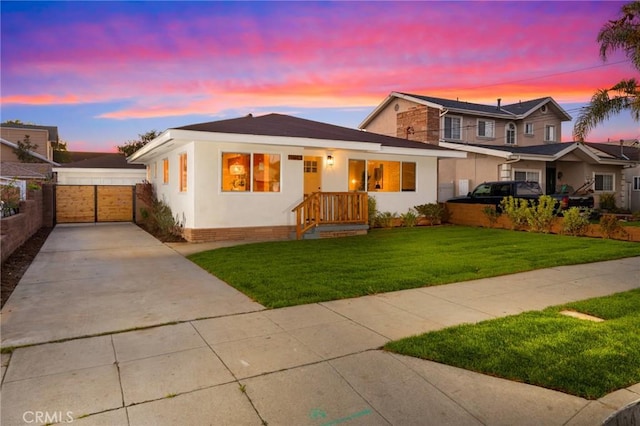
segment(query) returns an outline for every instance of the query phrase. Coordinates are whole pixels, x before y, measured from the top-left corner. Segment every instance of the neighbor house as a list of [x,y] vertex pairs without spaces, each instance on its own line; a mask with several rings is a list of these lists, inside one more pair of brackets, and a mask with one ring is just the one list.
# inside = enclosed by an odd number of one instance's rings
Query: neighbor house
[[555,193],[563,185],[584,192],[593,192],[597,203],[601,193],[615,193],[620,207],[629,207],[628,184],[624,169],[634,165],[633,160],[590,144],[576,143],[561,143],[561,123],[572,118],[551,96],[504,105],[499,98],[494,105],[487,105],[398,92],[393,92],[358,126],[366,131],[394,136],[468,153],[465,159],[441,159],[439,165],[438,200],[443,201],[454,196],[465,195],[481,182],[500,180],[527,180],[539,182],[546,193]]
[[0,137],[0,176],[7,179],[31,180],[40,181],[47,181],[52,179],[52,167],[59,165],[36,151],[27,151],[26,153],[29,157],[30,162],[24,162],[20,160],[15,152],[18,148],[17,144]]
[[[2,123],[0,126],[0,137],[15,144],[19,141],[23,141],[27,138],[33,147],[32,151],[50,161],[54,161],[53,155],[54,147],[59,141],[58,130],[57,126],[45,126],[28,124]],[[3,161],[19,161],[16,158],[9,160],[9,157],[4,157],[9,153],[3,150]]]
[[[158,199],[164,200],[183,224],[185,238],[190,241],[267,238],[278,239],[290,238],[295,232],[314,231],[317,225],[328,224],[351,226],[366,224],[366,194],[374,195],[379,210],[401,213],[416,205],[435,202],[437,198],[437,162],[439,158],[465,158],[465,153],[441,147],[279,114],[268,114],[191,125],[167,130],[128,158],[128,162],[145,164]],[[334,235],[351,232],[346,229],[333,229]]]

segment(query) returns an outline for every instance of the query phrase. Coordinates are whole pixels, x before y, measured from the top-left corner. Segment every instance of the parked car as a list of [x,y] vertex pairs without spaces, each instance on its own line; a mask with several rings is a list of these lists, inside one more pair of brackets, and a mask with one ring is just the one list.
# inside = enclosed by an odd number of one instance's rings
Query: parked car
[[[498,181],[494,182],[485,182],[479,185],[471,192],[465,196],[452,198],[446,201],[449,203],[459,203],[482,204],[494,205],[498,209],[503,198],[510,196],[517,198],[536,201],[543,195],[543,191],[538,182],[520,181]],[[567,186],[564,192],[549,195],[557,200],[559,210],[565,210],[574,206],[585,208],[594,208],[594,197],[590,195],[581,196],[574,193],[570,193]]]

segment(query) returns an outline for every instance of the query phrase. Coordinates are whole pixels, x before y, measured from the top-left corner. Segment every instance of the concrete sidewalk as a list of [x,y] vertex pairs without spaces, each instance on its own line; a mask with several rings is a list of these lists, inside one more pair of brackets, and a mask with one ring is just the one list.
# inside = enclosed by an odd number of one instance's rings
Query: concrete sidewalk
[[[569,267],[562,267],[489,279],[267,311],[200,270],[171,249],[137,234],[120,250],[115,235],[119,225],[88,227],[92,236],[75,234],[81,227],[57,228],[25,277],[27,290],[21,290],[22,282],[11,299],[10,337],[5,337],[5,308],[2,313],[2,342],[40,341],[59,334],[61,324],[69,337],[82,337],[86,331],[103,330],[109,334],[15,349],[12,355],[2,354],[2,425],[68,422],[83,425],[198,425],[205,424],[254,425],[335,425],[339,424],[450,425],[598,425],[613,411],[640,397],[640,384],[613,393],[595,402],[549,390],[478,374],[440,364],[387,353],[378,349],[387,341],[464,322],[472,322],[640,287],[640,257]],[[74,290],[80,274],[90,275],[104,261],[114,270],[86,278],[103,291],[85,291],[95,311],[79,325],[62,310],[44,313],[27,306],[34,297],[32,287],[58,298],[61,305],[66,294],[65,273],[69,288]],[[178,323],[117,333],[111,328],[146,319],[134,311],[139,301],[145,313],[153,309],[163,323],[175,316]],[[57,273],[56,280],[38,280],[38,270],[71,253],[75,253]],[[159,282],[176,300],[155,295],[142,276],[131,280],[126,275],[135,274],[137,262],[146,273],[146,281]],[[99,303],[104,294],[118,295],[121,306],[110,309]],[[20,328],[15,312],[31,323]],[[170,289],[172,280],[177,280],[180,291]],[[206,300],[187,303],[190,295]],[[131,248],[143,240],[148,246]],[[67,309],[78,311],[70,302]],[[105,284],[112,279],[118,286]]]

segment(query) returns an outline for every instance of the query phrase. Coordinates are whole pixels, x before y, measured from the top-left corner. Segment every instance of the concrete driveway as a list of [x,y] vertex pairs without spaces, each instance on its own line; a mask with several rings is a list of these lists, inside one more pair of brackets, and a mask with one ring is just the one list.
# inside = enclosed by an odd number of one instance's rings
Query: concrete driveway
[[202,318],[207,318],[263,310],[262,306],[201,269],[132,223],[108,223],[81,225],[57,225],[2,310],[2,346],[26,345]]
[[640,383],[593,401],[542,388],[483,375],[427,361],[392,354],[379,350],[386,341],[465,322],[472,322],[640,287],[640,257],[536,271],[494,278],[272,310],[266,310],[183,258],[176,250],[187,251],[193,247],[168,248],[131,224],[56,227],[2,312],[2,346],[42,343],[2,354],[1,425],[72,423],[76,425],[339,425],[539,425],[598,426],[611,413],[640,397]]

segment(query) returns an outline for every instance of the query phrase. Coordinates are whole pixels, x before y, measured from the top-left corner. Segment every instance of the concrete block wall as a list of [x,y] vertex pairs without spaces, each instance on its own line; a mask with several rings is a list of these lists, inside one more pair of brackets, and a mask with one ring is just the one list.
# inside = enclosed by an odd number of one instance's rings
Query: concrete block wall
[[18,248],[42,227],[43,221],[43,190],[29,190],[27,194],[27,200],[21,201],[19,206],[20,214],[0,219],[0,241],[1,261],[3,262]]

